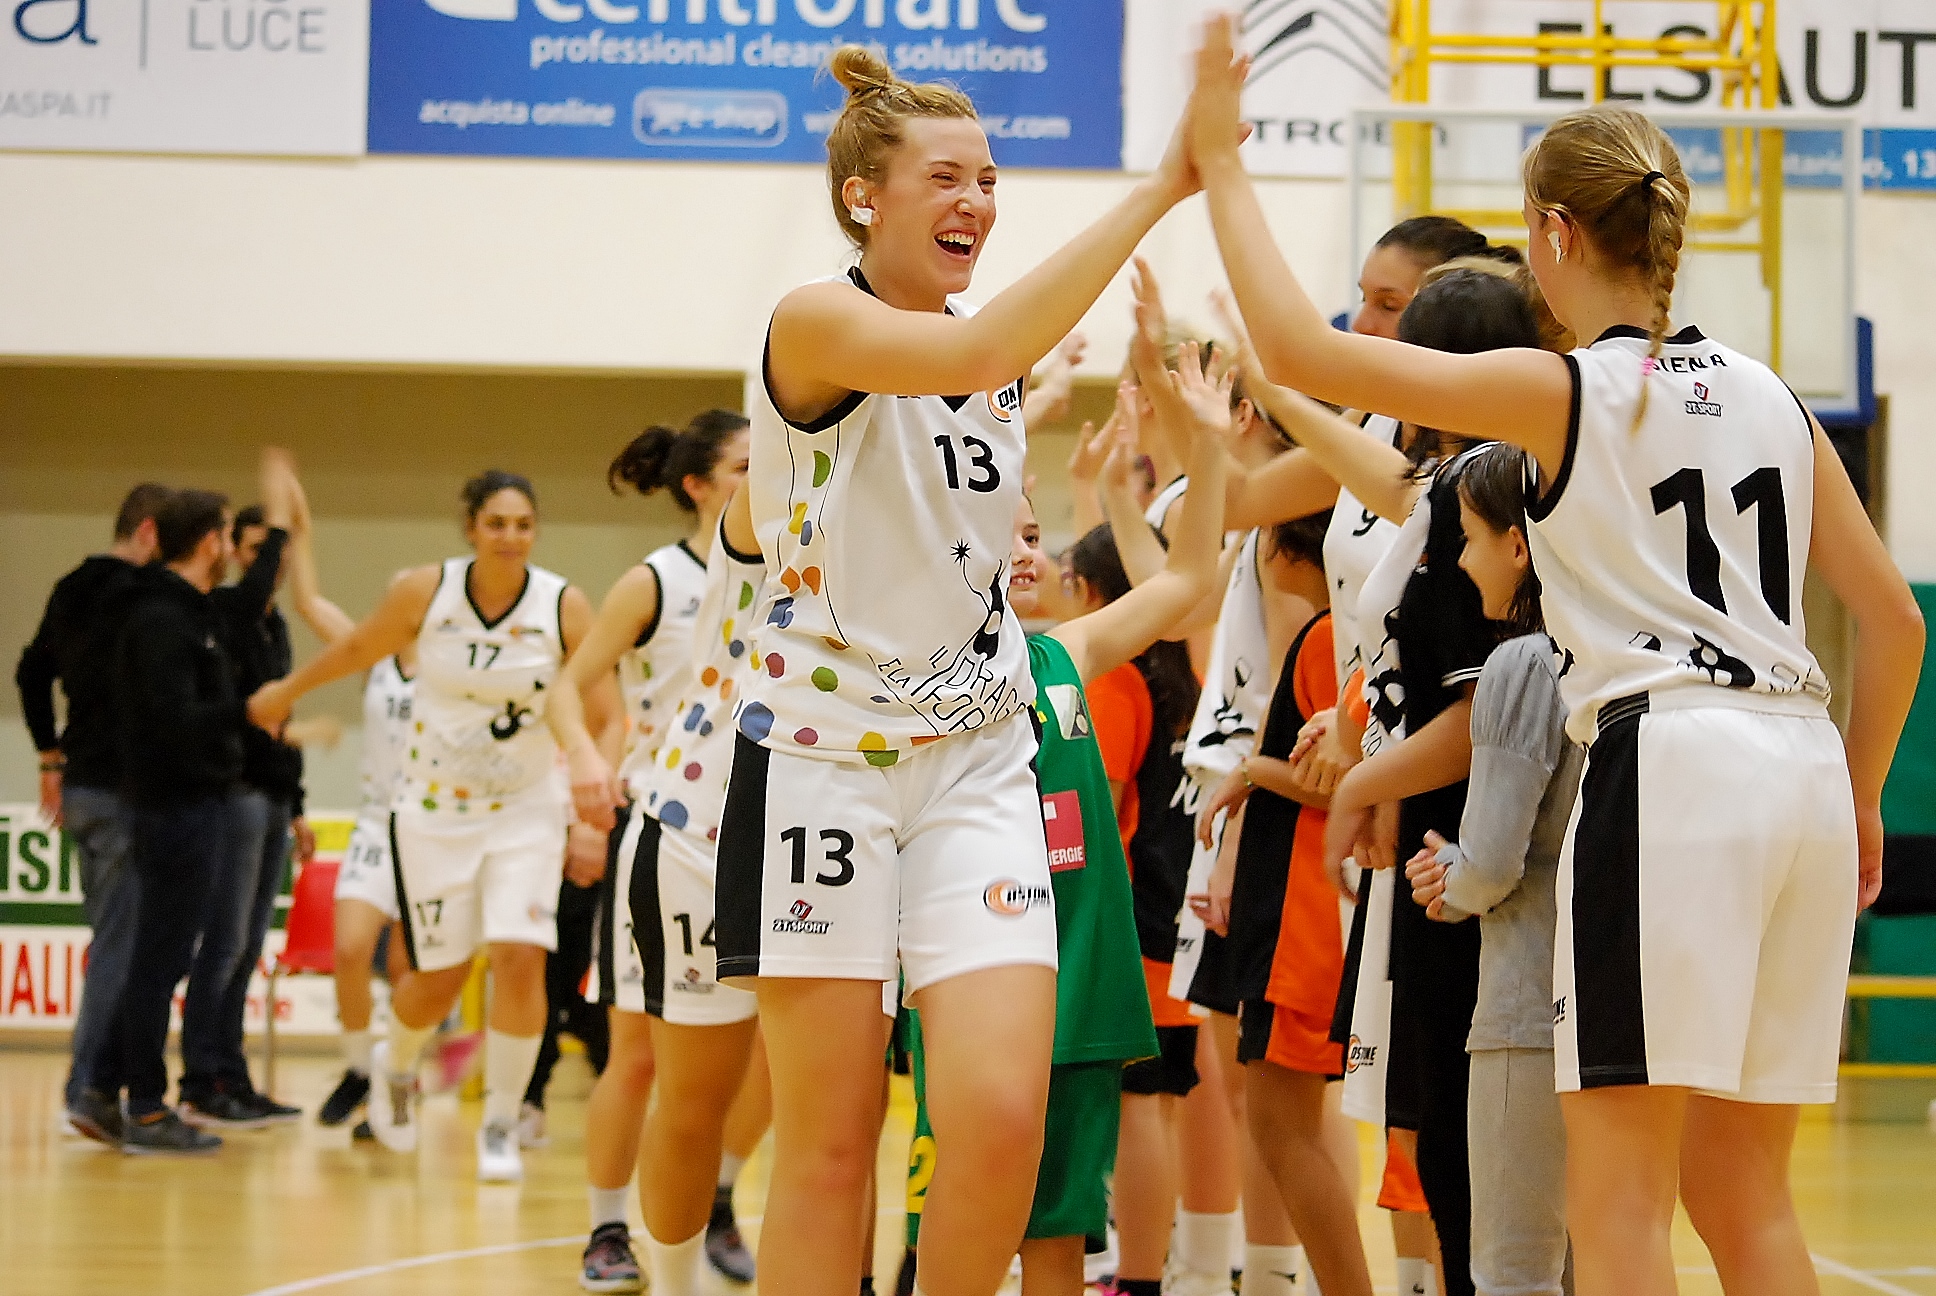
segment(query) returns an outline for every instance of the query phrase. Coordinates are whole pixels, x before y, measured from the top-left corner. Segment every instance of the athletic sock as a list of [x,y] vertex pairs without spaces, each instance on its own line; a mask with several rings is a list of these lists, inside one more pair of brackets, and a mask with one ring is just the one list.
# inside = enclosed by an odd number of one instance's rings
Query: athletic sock
[[859,1296],[875,1296],[874,1277],[870,1275],[865,1275],[860,1279],[859,1288]]
[[393,1016],[387,1034],[389,1049],[388,1069],[393,1076],[414,1077],[426,1045],[436,1027],[415,1028],[407,1026],[399,1019]]
[[1116,1290],[1123,1296],[1161,1296],[1162,1286],[1162,1279],[1127,1279],[1119,1276],[1115,1284]]
[[601,1188],[594,1185],[588,1185],[591,1230],[595,1232],[599,1227],[612,1222],[625,1223],[630,1189],[630,1184],[614,1188]]
[[1298,1285],[1305,1266],[1304,1248],[1300,1246],[1276,1246],[1251,1244],[1245,1247],[1244,1296],[1292,1296],[1303,1289]]
[[1233,1233],[1241,1228],[1240,1212],[1202,1213],[1178,1211],[1173,1246],[1176,1265],[1182,1271],[1214,1275],[1226,1275],[1230,1268]]
[[1399,1296],[1438,1296],[1439,1289],[1435,1270],[1427,1260],[1420,1258],[1399,1257],[1396,1262],[1397,1286]]
[[371,1031],[366,1028],[361,1030],[346,1030],[342,1032],[342,1049],[347,1069],[366,1078],[370,1075],[373,1040]]
[[746,1163],[747,1158],[723,1151],[716,1185],[722,1189],[731,1190],[735,1185],[737,1176]]
[[519,1036],[492,1029],[487,1032],[484,1068],[486,1088],[484,1117],[487,1123],[497,1122],[514,1127],[518,1123],[520,1102],[534,1070],[543,1039],[543,1035]]
[[677,1244],[664,1244],[647,1233],[646,1237],[650,1268],[650,1289],[654,1296],[700,1296],[700,1264],[704,1253],[705,1235],[703,1230],[691,1238]]

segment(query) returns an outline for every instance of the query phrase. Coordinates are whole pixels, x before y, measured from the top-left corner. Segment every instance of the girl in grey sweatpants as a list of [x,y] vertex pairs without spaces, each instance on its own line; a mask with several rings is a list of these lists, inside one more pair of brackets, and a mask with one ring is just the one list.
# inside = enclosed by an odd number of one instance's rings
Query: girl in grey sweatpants
[[1415,898],[1436,919],[1455,923],[1480,914],[1482,945],[1478,1002],[1467,1045],[1471,1060],[1468,1123],[1472,1193],[1472,1278],[1480,1296],[1553,1296],[1571,1289],[1564,1218],[1565,1141],[1554,1077],[1552,979],[1558,862],[1581,773],[1584,751],[1567,739],[1558,680],[1563,661],[1539,621],[1538,586],[1525,541],[1524,458],[1516,449],[1496,445],[1470,466],[1460,480],[1461,516],[1468,542],[1461,563],[1480,590],[1486,614],[1513,634],[1488,657],[1473,702],[1471,775],[1458,843],[1428,835],[1426,847],[1406,867]]

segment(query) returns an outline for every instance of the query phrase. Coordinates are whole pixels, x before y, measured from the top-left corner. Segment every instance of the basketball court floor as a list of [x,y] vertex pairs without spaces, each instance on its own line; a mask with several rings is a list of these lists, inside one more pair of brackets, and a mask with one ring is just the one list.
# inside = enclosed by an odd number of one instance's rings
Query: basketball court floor
[[[127,1157],[63,1131],[56,1122],[66,1055],[52,1049],[0,1049],[0,1292],[27,1294],[140,1292],[147,1296],[458,1296],[533,1296],[576,1292],[576,1263],[586,1230],[582,1118],[590,1077],[580,1057],[566,1057],[551,1088],[549,1145],[525,1153],[526,1180],[518,1186],[481,1186],[474,1180],[473,1141],[480,1107],[446,1096],[426,1103],[422,1149],[416,1158],[399,1157],[312,1122],[232,1135],[220,1154],[195,1160]],[[1795,1183],[1825,1296],[1936,1296],[1936,1128],[1920,1123],[1856,1123],[1805,1119],[1796,1151]],[[911,1124],[910,1095],[901,1081],[878,1161],[883,1192],[877,1268],[889,1285],[900,1254],[900,1191]],[[299,1056],[281,1062],[278,1096],[313,1111],[338,1077],[334,1058]],[[1682,1292],[1702,1296],[1722,1290],[1698,1241],[1683,1221],[1676,1235]],[[1376,1284],[1393,1291],[1389,1231],[1382,1213],[1367,1203],[1362,1214]],[[766,1176],[763,1151],[742,1176],[737,1205],[750,1240],[756,1236]],[[1362,1144],[1370,1183],[1376,1147],[1368,1133]]]

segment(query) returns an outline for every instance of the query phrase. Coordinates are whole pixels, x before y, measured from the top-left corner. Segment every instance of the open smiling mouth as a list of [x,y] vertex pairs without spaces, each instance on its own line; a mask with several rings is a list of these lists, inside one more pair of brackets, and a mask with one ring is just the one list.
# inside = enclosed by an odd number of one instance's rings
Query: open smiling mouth
[[973,234],[961,231],[948,231],[936,236],[935,241],[944,253],[965,260],[971,258],[978,238]]

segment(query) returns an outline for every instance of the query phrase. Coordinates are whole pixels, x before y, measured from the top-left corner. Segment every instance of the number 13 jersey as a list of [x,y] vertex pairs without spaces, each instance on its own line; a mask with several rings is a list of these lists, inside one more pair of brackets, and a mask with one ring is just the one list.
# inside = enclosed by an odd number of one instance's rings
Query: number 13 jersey
[[567,583],[563,577],[534,565],[527,568],[526,582],[516,602],[495,620],[486,621],[467,589],[472,559],[447,559],[418,637],[419,664],[404,775],[406,782],[402,803],[428,811],[470,816],[495,812],[516,795],[541,787],[555,791],[557,747],[545,723],[546,693],[555,683],[564,658],[560,607]]
[[[1014,517],[1021,498],[1025,449],[1021,378],[998,390],[964,395],[893,396],[855,392],[811,423],[793,423],[778,412],[769,386],[751,413],[751,464],[746,489],[769,575],[754,632],[758,642],[738,714],[738,731],[762,747],[887,768],[927,743],[1001,722],[1035,701],[1022,628],[1006,600]],[[949,312],[964,316],[973,308],[950,299]],[[861,291],[870,291],[856,268],[849,277]]]
[[[1530,542],[1548,630],[1565,654],[1562,688],[1570,713],[1568,733],[1582,744],[1593,740],[1601,706],[1646,691],[1656,707],[1726,702],[1716,688],[1757,709],[1825,716],[1829,683],[1806,644],[1801,596],[1811,534],[1814,464],[1813,427],[1799,400],[1769,368],[1686,328],[1666,340],[1661,356],[1649,365],[1647,335],[1639,329],[1617,325],[1591,346],[1565,356],[1574,384],[1573,409],[1563,464],[1543,499],[1529,494]],[[1634,416],[1644,386],[1647,404],[1637,427]]]

